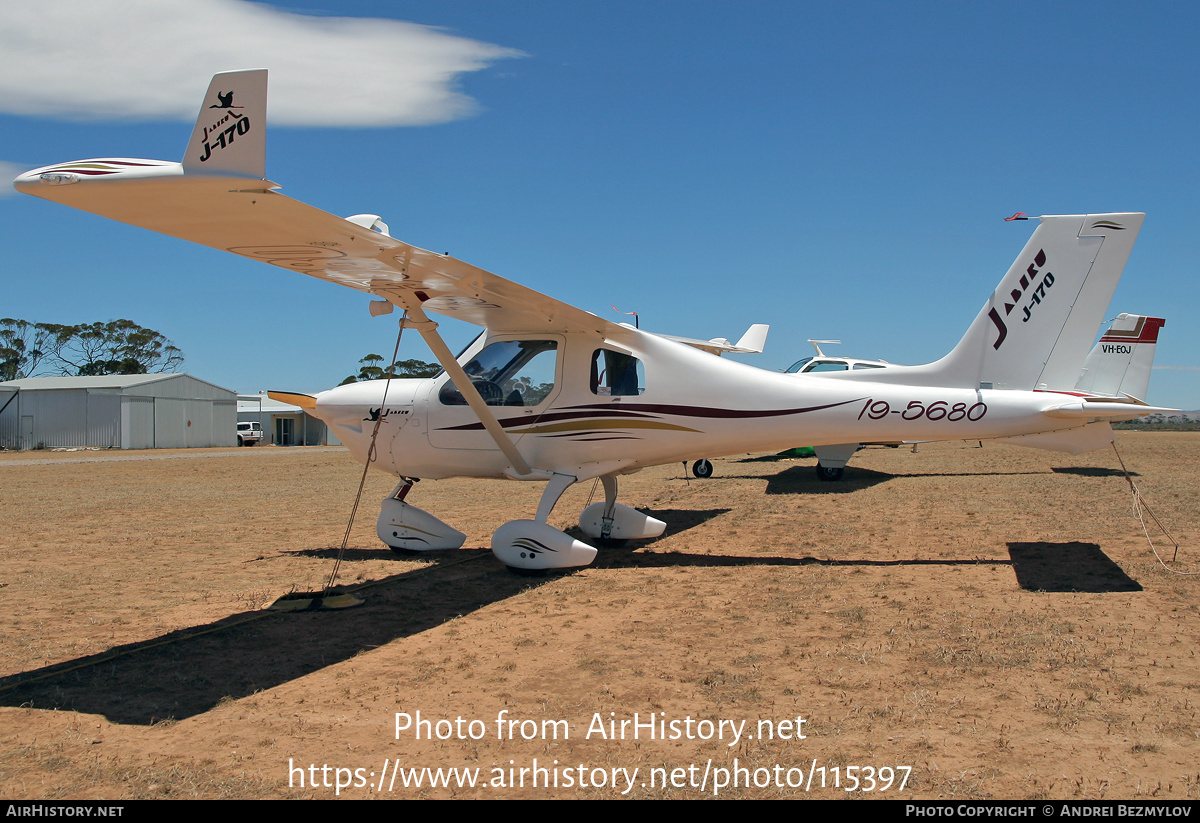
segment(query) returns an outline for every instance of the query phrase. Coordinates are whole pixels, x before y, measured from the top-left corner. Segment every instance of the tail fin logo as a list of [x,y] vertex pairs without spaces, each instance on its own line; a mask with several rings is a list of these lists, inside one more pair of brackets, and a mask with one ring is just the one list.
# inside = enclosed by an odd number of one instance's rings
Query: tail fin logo
[[[1028,305],[1024,307],[1024,317],[1022,322],[1028,322],[1032,315],[1033,306],[1040,304],[1047,290],[1054,282],[1053,273],[1045,272],[1038,283],[1039,274],[1048,261],[1044,250],[1039,250],[1031,263],[1020,277],[1020,288],[1012,288],[1009,295],[1010,302],[1004,302],[1005,316],[1009,315],[1020,303],[1026,292],[1030,292],[1031,299]],[[996,328],[998,337],[993,344],[994,351],[999,349],[1008,335],[1007,325],[994,306],[989,312],[989,316]]]
[[233,106],[234,90],[227,92],[215,92],[219,103],[209,106],[210,109],[226,110],[226,114],[211,125],[203,127],[203,155],[199,158],[200,162],[206,162],[211,158],[215,149],[223,149],[234,142],[236,136],[247,134],[252,127],[248,115],[238,113],[235,109],[244,109],[244,106]]
[[[225,148],[233,143],[236,136],[247,134],[251,129],[249,115],[239,114],[230,107],[229,112],[210,126],[204,126],[203,143],[204,154],[199,158],[200,162],[206,162],[212,157],[214,150]],[[231,91],[224,99],[232,99]],[[223,108],[216,105],[209,108]]]
[[[226,109],[231,108],[235,108],[233,105],[233,91],[223,93],[217,92],[218,103],[211,106],[208,108],[222,108]],[[239,109],[243,107],[235,107]]]

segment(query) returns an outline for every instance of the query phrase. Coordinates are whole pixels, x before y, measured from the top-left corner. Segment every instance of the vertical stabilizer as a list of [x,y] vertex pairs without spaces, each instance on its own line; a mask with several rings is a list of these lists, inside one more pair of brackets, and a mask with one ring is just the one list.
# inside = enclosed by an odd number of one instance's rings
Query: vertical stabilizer
[[1122,313],[1113,322],[1088,355],[1083,371],[1075,386],[1076,390],[1091,394],[1118,397],[1131,397],[1141,401],[1146,401],[1149,382],[1159,329],[1165,325],[1165,319]]
[[1042,216],[1038,228],[955,349],[949,355],[925,369],[941,384],[967,387],[1024,390],[1041,389],[1070,389],[1077,381],[1094,334],[1103,317],[1144,219],[1142,213]]
[[182,163],[185,174],[207,174],[265,179],[265,127],[267,80],[267,69],[225,72],[214,75],[204,99]]

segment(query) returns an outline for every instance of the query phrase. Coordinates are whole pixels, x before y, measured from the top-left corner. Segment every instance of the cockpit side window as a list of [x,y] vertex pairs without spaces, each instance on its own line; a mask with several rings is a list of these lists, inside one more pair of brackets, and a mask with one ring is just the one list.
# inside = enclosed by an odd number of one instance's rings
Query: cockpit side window
[[590,387],[593,394],[604,396],[639,396],[645,389],[644,368],[639,360],[631,355],[608,349],[597,349],[594,353],[591,364]]
[[[502,341],[489,345],[464,366],[464,370],[488,406],[535,406],[541,403],[554,389],[558,342],[550,340],[530,341]],[[444,405],[466,405],[466,401],[452,381],[446,381],[439,393],[439,401]]]

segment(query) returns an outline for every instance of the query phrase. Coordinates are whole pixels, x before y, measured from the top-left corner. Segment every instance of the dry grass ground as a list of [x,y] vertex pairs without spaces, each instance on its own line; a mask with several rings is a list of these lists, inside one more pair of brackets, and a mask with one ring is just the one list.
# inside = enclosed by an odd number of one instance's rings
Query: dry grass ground
[[[747,769],[720,796],[1067,798],[1199,798],[1200,579],[1167,573],[1148,549],[1111,450],[1074,457],[1014,448],[953,443],[859,453],[841,484],[817,483],[809,461],[758,456],[718,460],[712,481],[684,480],[680,467],[659,467],[622,480],[622,500],[669,521],[667,535],[644,546],[603,551],[592,568],[530,580],[506,573],[486,550],[491,531],[507,519],[533,513],[540,484],[423,482],[409,499],[467,533],[467,549],[415,559],[393,557],[374,538],[375,505],[392,484],[373,472],[342,571],[345,584],[369,583],[366,606],[342,612],[264,616],[259,607],[292,589],[319,589],[340,543],[360,470],[342,449],[258,449],[129,454],[0,454],[0,594],[0,795],[11,798],[332,797],[335,789],[309,785],[350,778],[347,797],[616,797],[627,787],[618,769],[639,769],[628,797],[710,797],[723,769]],[[1200,433],[1122,433],[1122,453],[1151,505],[1184,545],[1180,558],[1199,568]],[[397,760],[406,768],[479,767],[479,787],[405,788],[390,772]],[[603,739],[591,724],[599,718],[679,721],[680,738]],[[450,739],[419,740],[395,727],[397,711],[463,722]],[[587,483],[565,495],[551,522],[568,527],[592,490]],[[708,729],[699,720],[726,723],[721,740],[687,739]],[[759,721],[793,721],[769,740]],[[531,724],[496,728],[499,714]],[[747,722],[733,746],[728,723]]]

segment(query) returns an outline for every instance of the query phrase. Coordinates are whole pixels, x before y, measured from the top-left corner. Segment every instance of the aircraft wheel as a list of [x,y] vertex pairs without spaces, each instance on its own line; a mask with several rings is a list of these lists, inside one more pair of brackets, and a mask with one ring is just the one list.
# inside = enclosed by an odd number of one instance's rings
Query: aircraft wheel
[[816,468],[816,473],[819,480],[824,481],[838,481],[842,479],[844,472],[844,468],[840,467],[829,467],[818,464]]
[[389,546],[390,550],[395,554],[402,557],[413,557],[424,553],[416,550],[397,547],[393,546]]
[[694,476],[701,479],[711,478],[714,472],[713,464],[707,459],[701,459],[694,462],[691,469]]

